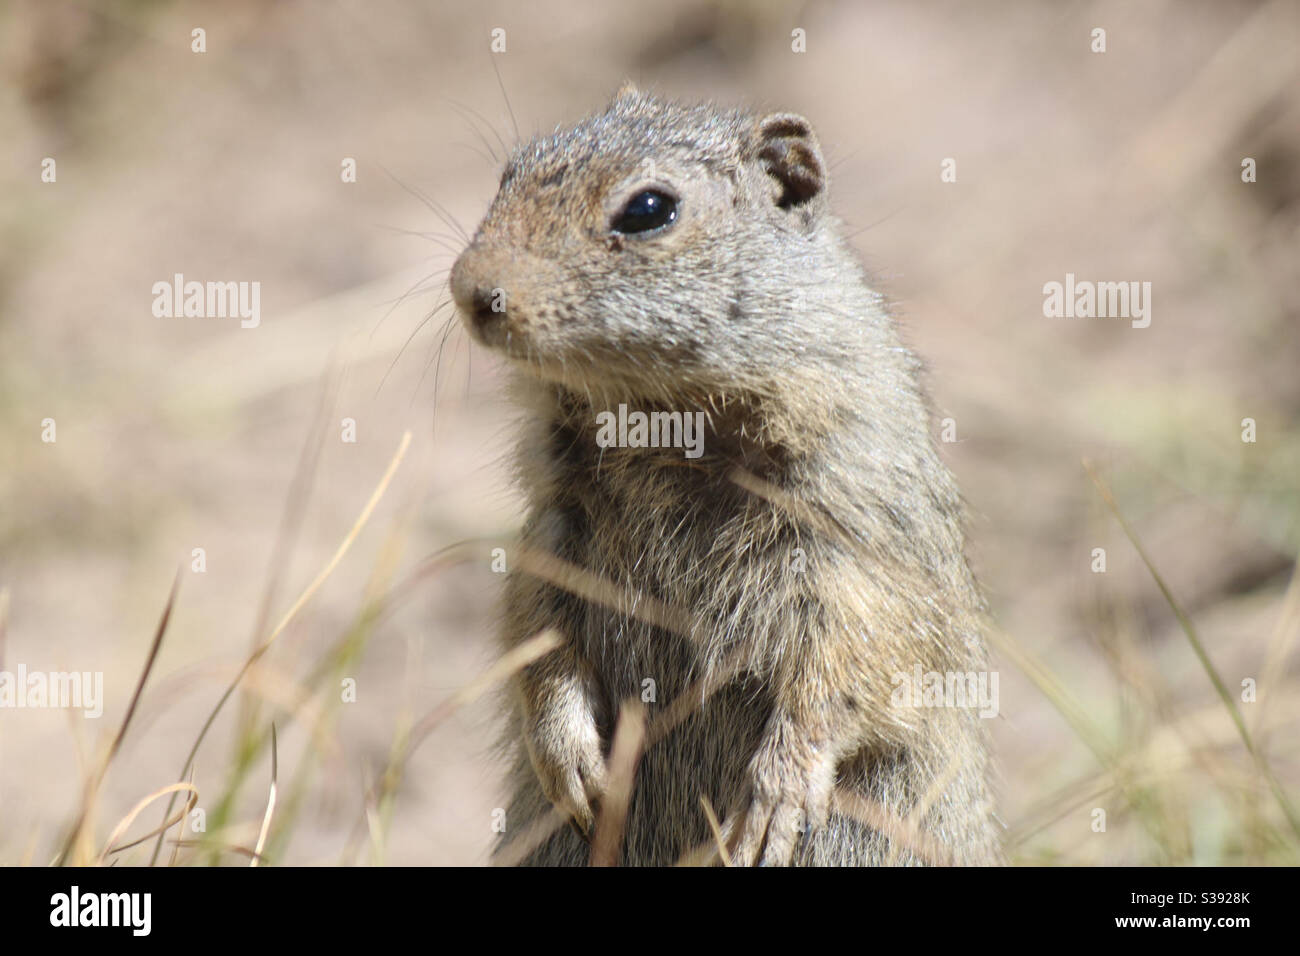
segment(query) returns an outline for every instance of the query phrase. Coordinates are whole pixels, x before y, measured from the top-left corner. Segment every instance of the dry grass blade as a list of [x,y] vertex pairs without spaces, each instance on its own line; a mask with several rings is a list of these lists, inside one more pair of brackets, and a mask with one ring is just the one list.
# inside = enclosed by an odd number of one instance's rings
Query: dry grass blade
[[989,628],[987,635],[990,645],[1002,655],[1010,659],[1015,666],[1030,679],[1069,724],[1076,734],[1089,748],[1102,766],[1108,768],[1113,767],[1115,762],[1111,754],[1111,749],[1088,715],[1086,710],[1047,667],[1024,651],[1016,642],[995,628]]
[[[909,840],[913,842],[919,838],[922,822],[935,803],[948,788],[962,768],[960,762],[955,758],[949,760],[943,773],[933,779],[921,799],[908,813],[903,822]],[[888,865],[895,865],[903,845],[898,841],[891,841],[891,847],[888,859]]]
[[732,866],[731,856],[726,844],[727,840],[722,825],[712,804],[706,796],[701,795],[700,804],[712,835],[712,841],[688,850],[678,861],[677,866],[708,866],[716,859],[721,861],[724,867]]
[[1226,685],[1211,661],[1190,619],[1176,600],[1137,536],[1120,511],[1108,486],[1095,470],[1090,461],[1085,459],[1082,464],[1098,491],[1154,580],[1161,593],[1173,612],[1183,632],[1234,723],[1244,745],[1267,782],[1295,835],[1300,838],[1300,816],[1286,795],[1263,755],[1256,747],[1242,715]]
[[[257,853],[251,848],[235,844],[222,844],[214,848],[220,852],[232,852],[247,856],[255,863],[258,858]],[[210,841],[176,839],[169,841],[177,852],[181,848],[197,848],[201,847],[212,848]]]
[[1044,798],[1032,807],[1022,813],[1019,819],[1010,827],[1005,839],[1005,845],[1010,849],[1028,842],[1031,838],[1063,820],[1083,807],[1094,807],[1104,798],[1118,787],[1118,783],[1091,775],[1080,780],[1072,780]]
[[120,847],[114,847],[115,841],[128,829],[138,815],[152,802],[169,793],[190,792],[196,801],[198,791],[192,784],[183,782],[168,785],[155,791],[139,801],[132,809],[117,825],[112,832],[97,860],[98,864],[102,865],[105,858],[111,853],[115,853],[141,842],[155,832],[163,832],[181,818],[188,809],[189,803],[175,819],[166,820],[161,827],[142,838]]
[[691,626],[689,615],[680,609],[672,607],[658,600],[624,588],[600,576],[545,552],[521,547],[516,553],[516,563],[519,570],[537,577],[578,596],[654,626],[684,636],[690,636]]
[[708,827],[714,835],[714,847],[718,853],[719,858],[723,861],[723,866],[731,866],[731,852],[727,848],[727,840],[723,835],[723,826],[713,805],[708,802],[708,797],[702,795],[699,799],[699,805],[703,811],[708,822]]
[[[406,431],[388,467],[359,516],[331,559],[283,617],[269,636],[249,657],[208,716],[187,756],[181,776],[188,772],[206,735],[225,704],[240,685],[246,673],[270,647],[302,608],[306,605],[341,562],[368,521],[387,489],[410,445],[413,433]],[[149,865],[155,864],[163,843],[161,833]],[[170,802],[166,814],[171,812]]]
[[407,759],[433,730],[461,708],[472,703],[493,687],[501,683],[542,657],[559,648],[564,640],[557,630],[548,629],[521,643],[503,655],[476,679],[428,713],[413,729],[405,755]]
[[454,543],[422,559],[412,571],[385,594],[374,599],[372,606],[366,613],[373,613],[373,626],[377,628],[387,621],[390,615],[411,596],[419,592],[418,585],[450,568],[470,562],[483,560],[490,546],[496,546],[494,541],[472,539]]
[[646,745],[647,749],[659,742],[697,710],[715,693],[734,679],[740,673],[742,654],[738,649],[730,655],[710,674],[695,681],[649,724]]
[[[517,645],[499,658],[476,679],[436,706],[417,723],[403,741],[393,748],[393,755],[380,778],[367,787],[363,803],[364,823],[370,831],[374,845],[382,845],[382,813],[385,806],[399,787],[407,766],[416,749],[440,725],[463,707],[473,702],[495,686],[507,680],[516,673],[562,645],[563,639],[559,632],[548,629]],[[350,858],[356,835],[355,829],[344,857]]]
[[644,703],[634,698],[626,701],[620,711],[613,738],[608,764],[609,780],[607,788],[600,801],[600,809],[592,845],[591,866],[617,866],[633,789],[636,771],[645,744],[646,732],[646,719]]
[[351,529],[331,559],[283,617],[258,651],[258,656],[275,641],[293,619],[310,600],[341,562],[370,518],[404,458],[412,439],[412,432],[406,431],[386,471]]
[[853,818],[887,836],[893,844],[900,845],[919,859],[932,866],[952,866],[951,851],[928,834],[911,832],[907,822],[894,814],[878,802],[840,788],[833,795],[832,804],[834,811]]
[[[314,417],[289,486],[268,565],[266,580],[249,640],[250,651],[255,651],[268,623],[273,605],[280,588],[282,577],[300,534],[310,496],[311,485],[317,470],[328,432],[327,422],[336,405],[341,379],[337,363],[331,360],[323,382]],[[237,725],[247,730],[255,721],[256,714],[251,701],[245,699]]]
[[847,530],[830,516],[797,497],[741,467],[734,467],[727,477],[738,486],[779,509],[796,521],[812,528],[822,535],[851,549],[861,548],[863,543],[854,538]]
[[175,577],[151,645],[149,653],[121,724],[104,759],[87,787],[79,814],[57,860],[57,865],[62,865],[76,845],[87,843],[88,835],[84,832],[93,805],[111,762],[121,745],[153,668],[170,619],[179,585],[180,575],[179,570]]
[[493,861],[496,866],[510,867],[518,865],[525,860],[554,834],[568,823],[568,816],[553,806],[549,812],[533,821],[522,834],[503,846],[495,855]]
[[246,672],[242,685],[251,695],[285,713],[308,730],[318,752],[327,758],[340,759],[341,747],[335,735],[327,725],[323,709],[315,700],[309,688],[269,665],[266,660],[261,660]]
[[1269,644],[1260,678],[1260,686],[1264,691],[1257,706],[1252,731],[1262,750],[1266,714],[1270,709],[1273,696],[1272,689],[1278,685],[1285,671],[1285,663],[1300,632],[1300,556],[1298,558],[1282,603],[1282,608]]
[[377,856],[382,854],[382,848],[384,844],[384,830],[380,816],[380,810],[372,788],[367,788],[363,802],[364,819],[372,844],[377,850]]
[[250,862],[250,867],[256,867],[261,859],[276,804],[278,771],[278,749],[275,723],[271,723],[271,759],[272,763],[270,787],[267,804],[253,856]]
[[503,655],[476,679],[429,712],[413,729],[405,754],[406,759],[434,729],[458,710],[472,703],[493,687],[503,682],[516,673],[562,645],[563,639],[557,630],[548,629],[519,644]]
[[191,779],[189,783],[193,791],[183,807],[176,817],[166,821],[160,826],[127,843],[120,844],[104,851],[109,855],[116,854],[141,844],[161,832],[165,831],[177,823],[197,805],[198,793]]
[[1190,620],[1175,599],[1145,550],[1136,534],[1121,513],[1108,486],[1096,472],[1089,461],[1084,460],[1083,466],[1103,499],[1151,575],[1179,623],[1193,650],[1232,718],[1248,750],[1254,752],[1254,747],[1242,716],[1225,684],[1207,654]]
[[[182,840],[178,839],[174,841],[173,851],[169,860],[168,866],[175,866],[178,860],[180,847]],[[196,767],[191,765],[189,783],[193,784],[196,776]],[[178,835],[183,835],[185,828],[182,823]],[[169,830],[169,825],[164,820],[163,831]],[[189,808],[187,807],[187,813]]]

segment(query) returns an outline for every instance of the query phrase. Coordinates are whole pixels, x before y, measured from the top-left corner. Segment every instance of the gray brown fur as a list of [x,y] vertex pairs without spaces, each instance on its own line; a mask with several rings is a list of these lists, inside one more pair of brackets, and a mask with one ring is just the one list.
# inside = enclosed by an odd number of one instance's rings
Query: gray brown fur
[[[725,822],[735,862],[822,865],[922,862],[878,831],[831,808],[831,789],[864,795],[901,819],[940,781],[920,828],[955,863],[1000,861],[988,790],[986,730],[973,710],[892,706],[897,673],[986,671],[982,601],[965,559],[960,497],[934,446],[917,364],[826,206],[826,167],[810,125],[800,117],[669,103],[628,88],[601,114],[515,149],[485,220],[452,271],[452,293],[474,337],[511,358],[514,392],[527,415],[515,462],[529,507],[522,542],[687,613],[689,633],[659,629],[520,572],[508,576],[503,631],[507,648],[551,627],[567,641],[516,680],[511,731],[517,743],[506,842],[556,805],[587,829],[607,781],[604,761],[621,700],[640,697],[647,677],[657,685],[650,719],[730,655],[739,655],[743,672],[642,757],[627,824],[624,863],[669,865],[712,838],[699,799],[705,796]],[[622,403],[633,409],[707,412],[704,455],[692,461],[680,449],[598,448],[595,415]],[[649,183],[679,196],[679,219],[650,238],[611,233],[612,213]],[[528,858],[535,864],[583,864],[591,849],[575,831],[564,827]],[[766,496],[736,483],[737,468],[777,492]],[[488,296],[504,289],[506,311],[488,314]],[[806,553],[806,572],[791,568],[796,547]]]

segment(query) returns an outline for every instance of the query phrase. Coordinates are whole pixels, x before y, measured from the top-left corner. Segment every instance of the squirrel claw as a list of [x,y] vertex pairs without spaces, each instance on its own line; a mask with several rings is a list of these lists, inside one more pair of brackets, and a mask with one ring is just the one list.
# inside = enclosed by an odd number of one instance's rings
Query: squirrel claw
[[568,823],[573,832],[585,843],[590,844],[592,840],[593,831],[594,827],[584,826],[576,817],[568,817]]
[[759,752],[752,767],[750,804],[738,826],[739,837],[732,855],[733,866],[788,866],[793,862],[801,841],[826,824],[834,778],[834,765],[822,757],[816,747],[785,748],[775,738]]

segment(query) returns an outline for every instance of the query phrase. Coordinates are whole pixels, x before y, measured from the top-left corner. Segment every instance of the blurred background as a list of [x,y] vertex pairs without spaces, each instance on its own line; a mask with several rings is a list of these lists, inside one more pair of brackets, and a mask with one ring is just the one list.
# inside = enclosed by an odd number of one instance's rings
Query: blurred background
[[[277,728],[279,802],[264,851],[271,863],[485,863],[503,793],[492,696],[458,707],[400,761],[410,728],[490,666],[499,578],[484,560],[425,561],[458,541],[510,536],[522,516],[504,464],[512,422],[498,367],[440,310],[446,270],[493,195],[504,146],[599,109],[624,78],[673,96],[794,110],[812,119],[832,166],[832,202],[928,368],[938,416],[954,420],[957,440],[942,447],[971,505],[971,554],[999,624],[998,794],[1012,858],[1023,864],[1297,863],[1300,787],[1300,599],[1290,587],[1300,540],[1300,56],[1300,5],[1290,2],[1011,3],[805,2],[526,3],[10,0],[0,17],[0,669],[103,671],[106,701],[99,721],[61,710],[0,710],[0,864],[49,863],[86,809],[77,860],[93,859],[137,801],[188,776],[187,756],[226,687],[347,540],[409,429],[411,446],[351,546],[251,670],[197,749],[192,776],[204,830],[185,829],[179,862],[247,863],[268,797],[271,721]],[[244,330],[237,319],[155,317],[152,285],[185,278],[261,282],[261,325]],[[1043,284],[1079,279],[1151,282],[1151,323],[1043,317]],[[178,567],[179,588],[155,668],[101,787],[86,790],[130,704]],[[144,835],[161,821],[164,800],[147,808],[113,846]],[[1113,495],[1131,538],[1081,464],[1087,458]],[[123,864],[148,862],[150,841],[109,855]],[[1189,629],[1203,647],[1223,692],[1198,657]],[[957,182],[939,178],[946,158],[956,159]],[[1242,182],[1243,159],[1255,160],[1257,182]]]

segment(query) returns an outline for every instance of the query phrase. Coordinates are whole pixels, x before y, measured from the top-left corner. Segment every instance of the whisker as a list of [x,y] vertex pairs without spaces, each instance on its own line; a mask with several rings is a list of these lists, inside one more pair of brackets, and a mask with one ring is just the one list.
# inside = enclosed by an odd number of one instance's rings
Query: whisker
[[380,318],[371,332],[368,340],[372,341],[375,334],[386,319],[411,295],[429,291],[432,287],[422,289],[418,288],[426,282],[439,276],[445,276],[450,272],[450,268],[439,270],[422,277],[415,282],[401,295],[394,300],[389,300],[389,308]]
[[375,394],[378,395],[390,374],[410,343],[423,327],[431,321],[439,310],[450,303],[450,298],[439,303],[425,316],[408,337],[382,377]]
[[422,372],[411,401],[413,405],[431,364],[435,367],[433,410],[431,432],[436,431],[441,366],[443,351],[448,337],[458,324],[456,315],[454,311],[443,327],[440,342],[434,355]]
[[446,233],[428,231],[414,230],[391,226],[384,224],[376,224],[376,228],[384,229],[397,234],[411,236],[437,243],[454,256],[458,256],[463,251],[465,243],[457,236]]
[[521,139],[517,122],[514,112],[507,95],[495,55],[491,55],[491,60],[502,95],[510,117],[515,137],[517,143]]
[[493,155],[486,153],[469,143],[457,142],[450,144],[455,147],[469,149],[477,156],[490,165],[497,164],[502,162]]
[[381,166],[381,170],[391,179],[405,191],[422,202],[450,228],[454,230],[468,245],[471,239],[459,222],[443,207],[432,198],[416,188],[404,183],[385,167]]
[[[503,157],[509,154],[509,148],[495,128],[481,113],[467,105],[455,100],[448,100],[452,107],[459,113],[492,156],[493,160],[498,163],[503,162]],[[481,131],[476,119],[489,129],[496,138],[502,150],[502,157],[498,157],[496,152]]]

